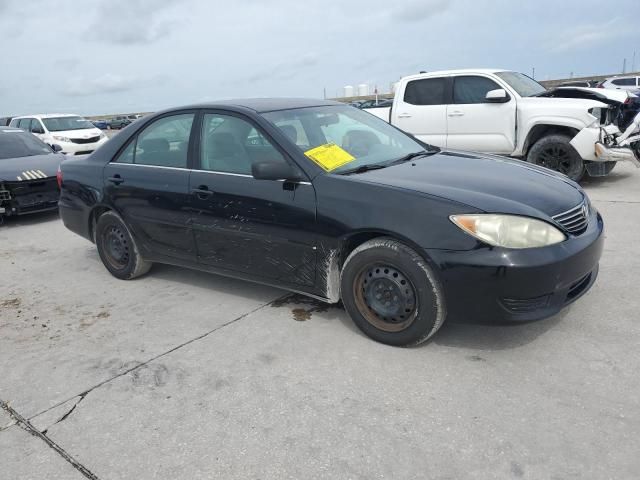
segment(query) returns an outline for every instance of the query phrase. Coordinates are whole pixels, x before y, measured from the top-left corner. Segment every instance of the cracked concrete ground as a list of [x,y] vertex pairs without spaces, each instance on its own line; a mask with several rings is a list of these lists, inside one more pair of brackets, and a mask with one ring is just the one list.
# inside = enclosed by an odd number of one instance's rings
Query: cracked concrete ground
[[637,479],[640,423],[640,340],[637,243],[640,230],[640,171],[620,164],[609,178],[587,181],[584,185],[606,222],[607,238],[598,282],[585,297],[552,319],[525,325],[505,326],[446,324],[428,345],[413,349],[398,349],[374,343],[360,334],[340,308],[320,309],[278,290],[168,266],[156,266],[147,277],[124,283],[108,275],[91,244],[65,230],[55,214],[13,220],[0,228],[0,439],[0,478],[21,479],[329,478],[540,479]]

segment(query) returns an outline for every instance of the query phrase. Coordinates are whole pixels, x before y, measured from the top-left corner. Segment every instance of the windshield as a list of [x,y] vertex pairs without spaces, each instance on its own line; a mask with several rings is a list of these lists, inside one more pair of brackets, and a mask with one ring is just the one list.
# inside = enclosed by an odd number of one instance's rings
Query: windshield
[[50,147],[31,134],[23,131],[11,130],[0,130],[0,160],[4,159],[13,158],[25,157],[37,155],[49,154],[53,153]]
[[528,97],[537,95],[546,91],[545,87],[540,84],[531,78],[521,73],[505,71],[506,72],[498,72],[495,74],[507,83],[522,97]]
[[[310,158],[326,170],[335,173],[343,173],[364,167],[375,166],[382,166],[411,154],[424,151],[425,146],[371,114],[350,106],[323,106],[277,111],[262,114],[266,119],[277,126],[286,135]],[[436,147],[425,147],[436,152]]]
[[54,132],[72,130],[90,129],[95,128],[93,124],[84,118],[77,116],[66,116],[64,117],[59,117],[43,118],[42,120],[45,126],[50,132]]

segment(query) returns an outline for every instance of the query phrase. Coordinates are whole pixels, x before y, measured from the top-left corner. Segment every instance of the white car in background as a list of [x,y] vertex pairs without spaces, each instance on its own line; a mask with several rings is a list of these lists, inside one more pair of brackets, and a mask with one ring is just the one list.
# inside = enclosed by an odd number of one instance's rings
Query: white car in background
[[80,155],[89,154],[108,141],[108,137],[103,132],[94,126],[91,122],[80,116],[71,114],[40,114],[16,117],[11,120],[10,126],[22,129],[30,132],[49,145],[60,145],[62,153],[69,155]]
[[600,88],[612,89],[631,90],[635,90],[639,88],[640,83],[640,77],[636,76],[621,76],[617,77],[608,78],[597,86]]

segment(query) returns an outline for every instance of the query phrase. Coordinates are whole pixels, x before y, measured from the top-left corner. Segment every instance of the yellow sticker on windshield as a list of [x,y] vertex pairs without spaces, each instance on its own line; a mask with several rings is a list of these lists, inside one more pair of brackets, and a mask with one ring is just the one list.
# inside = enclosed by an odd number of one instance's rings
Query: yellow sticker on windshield
[[353,156],[339,146],[333,143],[328,143],[309,150],[305,151],[305,155],[325,170],[329,172],[355,160]]

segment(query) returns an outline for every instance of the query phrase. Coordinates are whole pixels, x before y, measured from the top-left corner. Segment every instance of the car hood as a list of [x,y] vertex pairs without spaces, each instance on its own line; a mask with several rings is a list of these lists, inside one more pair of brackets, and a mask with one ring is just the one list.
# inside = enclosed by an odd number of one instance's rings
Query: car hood
[[0,159],[0,181],[27,181],[42,178],[56,177],[58,167],[66,156],[59,154],[45,154],[32,156],[7,159]]
[[567,177],[542,167],[535,166],[522,161],[509,159],[505,157],[452,151],[443,151],[436,154],[382,169],[351,175],[354,180],[375,183],[414,191],[447,199],[470,206],[485,212],[523,215],[541,218],[546,218],[568,210],[579,204],[585,198],[581,188]]
[[564,98],[588,100],[592,100],[597,101],[611,105],[617,105],[625,103],[630,96],[628,92],[620,90],[604,89],[581,87],[558,87],[547,91],[534,98]]
[[101,131],[97,128],[91,128],[89,129],[71,130],[50,132],[52,136],[62,136],[75,139],[86,139],[101,135]]

